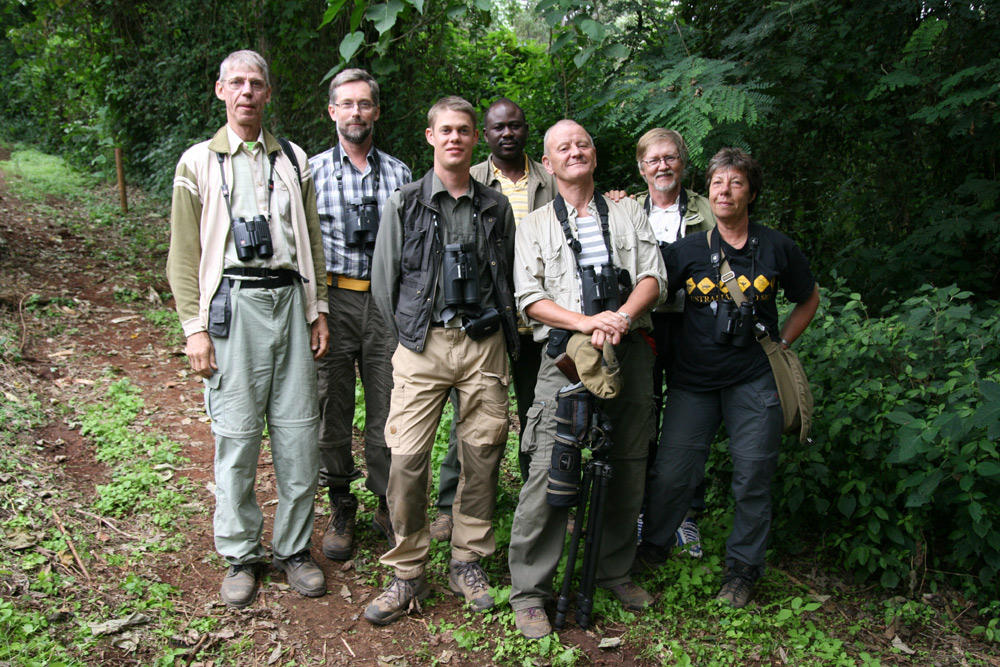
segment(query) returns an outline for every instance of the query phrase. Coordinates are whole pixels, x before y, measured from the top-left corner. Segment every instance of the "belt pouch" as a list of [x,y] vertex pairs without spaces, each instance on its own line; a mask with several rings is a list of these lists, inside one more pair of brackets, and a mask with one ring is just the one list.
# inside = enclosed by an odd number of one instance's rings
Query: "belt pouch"
[[228,338],[231,320],[231,304],[230,297],[232,280],[223,277],[218,288],[211,301],[209,311],[208,333],[213,336],[221,338]]

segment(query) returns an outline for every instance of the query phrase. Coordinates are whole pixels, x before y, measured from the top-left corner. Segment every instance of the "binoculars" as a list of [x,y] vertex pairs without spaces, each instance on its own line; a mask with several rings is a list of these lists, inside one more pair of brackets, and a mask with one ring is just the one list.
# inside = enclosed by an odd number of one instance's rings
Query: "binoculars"
[[273,247],[267,218],[261,215],[257,215],[248,221],[242,217],[232,219],[231,224],[237,255],[240,261],[245,262],[253,260],[255,256],[265,260],[273,255]]
[[355,210],[356,216],[349,216],[345,228],[345,242],[348,247],[368,247],[374,245],[378,228],[379,220],[377,200],[374,196],[365,196],[352,202],[348,205]]

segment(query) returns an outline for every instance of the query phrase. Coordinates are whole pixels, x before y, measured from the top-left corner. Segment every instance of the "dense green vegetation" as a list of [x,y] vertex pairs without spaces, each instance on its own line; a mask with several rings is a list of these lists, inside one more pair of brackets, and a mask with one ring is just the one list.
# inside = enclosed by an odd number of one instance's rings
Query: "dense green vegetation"
[[633,156],[636,137],[654,124],[681,130],[691,146],[690,186],[702,190],[699,169],[721,145],[747,147],[764,165],[766,180],[759,217],[793,236],[806,250],[825,287],[825,305],[802,346],[817,394],[816,445],[789,448],[782,463],[777,549],[819,548],[836,566],[910,594],[947,580],[964,584],[989,600],[1000,598],[1000,520],[996,500],[1000,493],[1000,379],[997,368],[1000,225],[997,148],[1000,143],[1000,55],[1000,13],[993,2],[936,0],[736,2],[732,0],[542,0],[535,6],[484,0],[265,0],[251,4],[219,1],[0,0],[0,66],[6,77],[0,104],[5,134],[59,152],[87,170],[107,177],[113,167],[112,146],[125,148],[128,176],[166,195],[176,160],[187,145],[207,137],[223,120],[223,109],[210,90],[221,58],[234,48],[257,48],[272,62],[275,90],[267,125],[317,153],[331,141],[324,79],[346,64],[371,68],[382,84],[382,119],[376,128],[377,142],[421,171],[431,155],[422,135],[427,107],[442,94],[459,93],[483,109],[500,94],[521,102],[535,131],[529,149],[539,154],[541,130],[562,116],[579,118],[597,139],[602,186],[640,187]]

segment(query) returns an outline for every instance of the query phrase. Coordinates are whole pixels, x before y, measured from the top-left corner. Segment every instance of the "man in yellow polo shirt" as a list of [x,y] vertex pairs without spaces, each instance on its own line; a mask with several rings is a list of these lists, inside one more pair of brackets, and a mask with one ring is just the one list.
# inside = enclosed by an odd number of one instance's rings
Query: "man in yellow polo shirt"
[[[552,201],[556,193],[555,179],[544,169],[542,164],[528,157],[525,152],[529,128],[524,112],[517,104],[502,96],[489,107],[484,117],[484,136],[491,153],[486,160],[471,167],[470,173],[472,178],[505,195],[510,202],[516,225],[530,212]],[[527,411],[534,399],[534,387],[540,363],[541,346],[533,340],[530,329],[520,323],[519,336],[521,345],[519,358],[511,364],[518,414],[522,433]],[[455,495],[459,476],[455,432],[452,427],[448,453],[441,466],[437,505],[439,513],[429,529],[432,538],[439,541],[449,541],[452,524],[451,508]]]

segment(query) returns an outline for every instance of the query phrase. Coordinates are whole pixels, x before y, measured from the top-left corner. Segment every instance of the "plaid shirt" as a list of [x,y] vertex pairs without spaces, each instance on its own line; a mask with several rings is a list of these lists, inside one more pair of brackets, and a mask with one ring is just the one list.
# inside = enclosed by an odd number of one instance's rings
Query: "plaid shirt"
[[309,162],[317,192],[317,206],[322,234],[327,272],[364,280],[370,280],[371,260],[363,247],[347,247],[345,240],[346,216],[357,217],[357,210],[349,203],[365,196],[371,196],[374,185],[374,168],[377,163],[380,170],[380,183],[376,194],[380,218],[386,200],[396,189],[412,180],[411,170],[400,161],[373,146],[367,155],[368,167],[362,175],[343,150],[339,150],[342,163],[343,190],[341,195],[334,162],[337,146],[310,158]]

